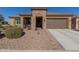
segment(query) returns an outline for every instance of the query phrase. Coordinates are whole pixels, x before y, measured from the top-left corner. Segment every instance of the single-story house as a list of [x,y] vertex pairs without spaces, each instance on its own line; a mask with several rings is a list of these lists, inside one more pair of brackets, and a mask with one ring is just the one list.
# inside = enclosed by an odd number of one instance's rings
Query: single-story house
[[58,13],[60,14],[55,13],[57,14],[53,13],[49,13],[47,12],[47,8],[43,7],[35,7],[31,8],[32,10],[30,11],[33,11],[29,14],[20,14],[17,16],[11,16],[9,17],[10,21],[9,19],[9,24],[13,26],[15,25],[19,26],[23,28],[28,28],[30,26],[31,29],[34,30],[38,28],[47,29],[47,28],[50,29],[77,29],[78,31],[79,27],[79,17],[72,14],[62,14]]

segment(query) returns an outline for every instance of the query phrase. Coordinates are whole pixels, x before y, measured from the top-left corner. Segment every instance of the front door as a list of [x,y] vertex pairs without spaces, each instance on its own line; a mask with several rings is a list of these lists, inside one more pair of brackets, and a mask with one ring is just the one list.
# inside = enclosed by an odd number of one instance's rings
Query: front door
[[36,30],[38,28],[42,28],[42,17],[36,17]]

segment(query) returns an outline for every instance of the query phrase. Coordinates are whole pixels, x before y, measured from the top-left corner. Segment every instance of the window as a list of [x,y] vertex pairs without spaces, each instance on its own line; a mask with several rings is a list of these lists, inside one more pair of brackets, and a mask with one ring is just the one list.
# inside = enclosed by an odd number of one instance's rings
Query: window
[[20,24],[21,23],[20,18],[16,18],[15,20],[15,24]]

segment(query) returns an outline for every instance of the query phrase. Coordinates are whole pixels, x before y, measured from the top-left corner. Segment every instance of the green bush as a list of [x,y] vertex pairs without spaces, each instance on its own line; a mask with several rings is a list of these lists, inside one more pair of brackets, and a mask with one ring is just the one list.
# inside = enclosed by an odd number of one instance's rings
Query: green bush
[[9,27],[11,28],[7,28],[5,31],[5,36],[10,39],[15,39],[21,37],[23,34],[23,30],[19,27]]

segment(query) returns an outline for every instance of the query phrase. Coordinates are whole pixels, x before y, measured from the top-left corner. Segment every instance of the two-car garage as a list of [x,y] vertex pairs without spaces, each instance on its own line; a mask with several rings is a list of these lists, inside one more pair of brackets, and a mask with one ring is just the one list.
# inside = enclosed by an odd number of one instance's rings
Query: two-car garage
[[46,23],[46,27],[49,29],[67,29],[68,27],[68,18],[47,18]]

